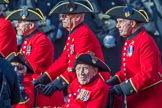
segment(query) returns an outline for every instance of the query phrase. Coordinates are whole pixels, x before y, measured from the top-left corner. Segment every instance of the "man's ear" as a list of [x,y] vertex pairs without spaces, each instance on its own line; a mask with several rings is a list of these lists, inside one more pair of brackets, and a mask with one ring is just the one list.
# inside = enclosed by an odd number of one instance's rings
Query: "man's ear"
[[95,67],[95,72],[98,73],[98,69],[99,68]]
[[81,16],[77,15],[76,17],[76,21],[79,21],[81,18]]
[[35,22],[30,22],[29,26],[30,28],[31,29],[35,27]]
[[132,27],[135,27],[137,23],[136,21],[132,20],[131,23]]
[[76,21],[82,20],[84,16],[84,14],[77,14],[76,17]]

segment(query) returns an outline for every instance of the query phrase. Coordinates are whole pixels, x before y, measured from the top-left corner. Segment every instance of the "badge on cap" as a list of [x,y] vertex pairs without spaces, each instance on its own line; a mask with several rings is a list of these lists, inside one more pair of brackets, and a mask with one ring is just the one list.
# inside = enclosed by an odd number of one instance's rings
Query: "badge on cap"
[[27,6],[23,6],[22,8],[22,12],[21,10],[20,15],[23,20],[26,19],[26,18],[28,14],[28,10],[27,12],[28,8]]

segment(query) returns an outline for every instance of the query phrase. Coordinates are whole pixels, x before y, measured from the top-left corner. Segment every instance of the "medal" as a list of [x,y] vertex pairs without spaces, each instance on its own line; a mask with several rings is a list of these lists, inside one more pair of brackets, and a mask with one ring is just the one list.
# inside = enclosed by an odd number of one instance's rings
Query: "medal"
[[81,89],[77,97],[77,99],[79,99],[83,101],[87,101],[89,99],[91,92],[87,90],[83,89]]
[[128,47],[127,56],[130,56],[128,57],[132,56],[134,48],[133,44],[134,46],[134,41],[132,39],[132,41]]
[[30,55],[31,51],[31,46],[30,42],[27,46],[27,50],[26,48],[27,52],[26,50],[26,55]]
[[74,54],[74,44],[71,44],[70,47],[70,54]]

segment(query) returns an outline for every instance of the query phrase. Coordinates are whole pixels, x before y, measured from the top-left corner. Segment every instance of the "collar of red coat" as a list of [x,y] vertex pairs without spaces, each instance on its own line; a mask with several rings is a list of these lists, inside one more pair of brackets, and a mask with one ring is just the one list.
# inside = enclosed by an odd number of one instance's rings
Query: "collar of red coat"
[[72,34],[76,29],[77,31],[77,27],[78,29],[82,24],[83,26],[83,22],[79,24],[74,28],[74,29],[69,32],[69,34]]
[[133,33],[126,38],[129,40],[131,39],[138,34],[140,31],[141,33],[141,30],[145,28],[141,27],[139,28]]
[[35,29],[32,33],[26,36],[22,36],[24,37],[24,39],[28,38],[32,36],[37,32],[38,32],[38,29]]

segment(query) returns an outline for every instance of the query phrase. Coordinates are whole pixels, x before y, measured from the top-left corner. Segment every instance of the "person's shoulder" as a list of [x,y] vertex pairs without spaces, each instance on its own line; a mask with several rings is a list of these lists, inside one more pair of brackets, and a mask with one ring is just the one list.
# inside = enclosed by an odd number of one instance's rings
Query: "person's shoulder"
[[11,63],[4,58],[2,57],[0,57],[1,66],[6,66],[4,67],[11,66],[12,67]]
[[86,85],[90,90],[94,91],[107,90],[108,90],[108,86],[104,81],[102,78],[98,77],[96,79],[87,85]]
[[0,21],[1,27],[8,27],[13,26],[11,22],[8,20],[7,20],[5,16],[4,16],[0,18]]
[[142,30],[139,34],[140,39],[142,43],[145,42],[147,42],[154,41],[153,37],[150,35],[146,29],[142,29]]
[[49,40],[49,39],[45,33],[40,30],[37,31],[37,32],[33,34],[31,38],[33,42],[34,40],[36,44],[36,42],[41,42],[41,41],[45,42]]
[[1,70],[8,71],[9,74],[12,69],[13,71],[13,68],[10,62],[5,59],[6,58],[0,57],[0,66]]

